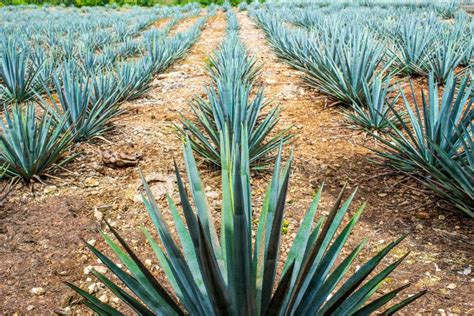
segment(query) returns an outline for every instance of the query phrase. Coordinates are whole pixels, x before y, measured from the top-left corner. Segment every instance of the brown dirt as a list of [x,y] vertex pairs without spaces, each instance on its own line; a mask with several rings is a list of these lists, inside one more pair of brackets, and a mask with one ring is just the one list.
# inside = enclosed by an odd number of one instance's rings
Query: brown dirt
[[[152,270],[161,276],[153,254],[145,242],[138,226],[152,224],[137,197],[139,182],[138,168],[111,168],[105,165],[102,156],[104,152],[118,156],[141,156],[139,166],[144,174],[163,182],[173,179],[172,159],[176,159],[180,170],[184,169],[180,143],[173,126],[179,122],[179,112],[192,118],[188,104],[195,95],[202,95],[209,79],[204,68],[207,57],[223,38],[226,24],[223,15],[219,14],[211,19],[189,54],[154,81],[154,87],[145,98],[123,105],[127,112],[117,121],[115,130],[106,140],[80,146],[81,156],[67,167],[72,173],[64,173],[59,180],[49,180],[46,185],[36,184],[34,195],[29,188],[17,189],[0,208],[0,254],[3,259],[0,265],[0,312],[7,314],[51,314],[55,309],[71,307],[79,314],[86,312],[76,301],[77,297],[63,285],[62,281],[70,281],[86,289],[96,282],[83,272],[85,267],[100,265],[79,241],[79,237],[97,240],[96,245],[101,250],[107,249],[96,232],[103,225],[101,217],[108,218],[134,248],[139,248],[141,257],[152,261]],[[261,82],[266,86],[266,94],[283,107],[279,128],[292,127],[297,136],[294,142],[294,162],[286,218],[290,222],[289,231],[284,237],[283,253],[287,248],[315,191],[324,181],[325,185],[321,211],[327,211],[344,182],[348,182],[350,191],[359,186],[354,206],[367,201],[368,206],[349,243],[350,248],[366,236],[370,241],[362,255],[363,260],[372,255],[386,243],[409,231],[414,230],[400,247],[389,256],[390,261],[410,250],[410,255],[383,287],[383,291],[408,281],[414,284],[404,295],[427,288],[430,293],[403,312],[408,315],[453,313],[464,315],[473,314],[474,307],[468,298],[473,291],[472,276],[457,273],[473,263],[472,222],[453,212],[447,211],[445,205],[437,201],[413,180],[390,174],[383,168],[367,160],[371,153],[364,147],[374,145],[370,138],[341,125],[342,117],[337,108],[326,108],[327,99],[304,85],[300,73],[277,59],[267,44],[262,32],[254,26],[245,13],[238,13],[242,37],[247,46],[264,64]],[[201,165],[202,179],[208,190],[219,192],[219,174]],[[257,206],[260,202],[270,174],[258,174],[252,180]],[[44,287],[45,294],[37,297],[29,292],[34,287]],[[173,31],[187,28],[190,18],[179,24]],[[99,288],[99,296],[107,292]],[[454,283],[455,289],[447,288]],[[158,204],[165,206],[161,199]]]

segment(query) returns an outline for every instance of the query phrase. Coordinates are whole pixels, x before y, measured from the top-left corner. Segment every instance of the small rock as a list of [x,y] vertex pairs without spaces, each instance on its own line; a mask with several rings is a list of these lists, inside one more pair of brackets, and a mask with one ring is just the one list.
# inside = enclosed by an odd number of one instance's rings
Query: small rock
[[439,215],[438,218],[440,220],[445,220],[446,217],[443,215]]
[[99,181],[93,178],[89,178],[85,179],[84,183],[85,187],[97,187],[99,185]]
[[88,244],[92,246],[95,246],[96,242],[96,240],[94,239],[90,239],[92,240],[87,241]]
[[93,294],[97,292],[98,292],[99,288],[97,284],[98,283],[93,283],[88,286],[88,292],[89,294]]
[[456,288],[458,286],[456,284],[452,283],[451,283],[447,285],[446,288],[451,289],[451,290]]
[[45,290],[41,287],[35,287],[31,289],[31,293],[35,295],[40,296],[45,294]]
[[93,269],[98,272],[102,274],[105,274],[107,272],[107,268],[102,266],[94,266]]
[[219,194],[218,193],[214,191],[211,191],[206,193],[206,197],[208,197],[210,199],[214,200],[218,198],[219,196]]
[[33,305],[28,305],[26,309],[29,311],[31,311],[36,307]]
[[472,271],[471,266],[469,266],[463,269],[463,270],[458,272],[458,273],[463,275],[467,275],[471,274]]
[[102,295],[98,298],[102,303],[108,303],[109,299],[107,295],[106,294],[104,294]]
[[387,195],[387,193],[379,193],[378,196],[381,197],[386,197]]
[[46,194],[49,194],[55,192],[57,189],[57,187],[53,185],[49,186],[47,186],[44,190],[43,192]]
[[86,275],[90,274],[90,273],[92,270],[93,269],[92,266],[87,266],[83,269],[83,273]]
[[99,221],[101,221],[103,218],[103,213],[96,209],[94,211],[94,217]]
[[426,220],[430,218],[430,214],[427,212],[421,211],[416,214],[417,218],[421,219]]
[[64,308],[57,308],[54,310],[54,314],[55,313],[59,315],[69,315],[73,314],[71,312],[71,308],[68,306]]
[[145,260],[145,265],[150,266],[152,265],[152,260],[148,259]]

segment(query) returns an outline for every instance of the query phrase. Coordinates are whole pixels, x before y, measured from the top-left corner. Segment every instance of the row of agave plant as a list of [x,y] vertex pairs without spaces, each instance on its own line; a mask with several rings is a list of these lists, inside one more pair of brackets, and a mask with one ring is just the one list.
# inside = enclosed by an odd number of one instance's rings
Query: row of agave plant
[[[374,150],[388,166],[414,177],[470,217],[474,217],[473,137],[472,124],[474,115],[473,104],[472,56],[474,39],[472,32],[473,22],[462,13],[451,27],[435,20],[431,14],[417,18],[413,14],[400,17],[390,22],[387,17],[381,19],[375,14],[366,11],[382,9],[362,9],[364,20],[356,13],[337,13],[312,21],[318,26],[308,29],[289,27],[283,22],[285,15],[294,16],[299,14],[284,8],[279,11],[253,10],[252,15],[265,32],[270,43],[277,55],[304,73],[308,83],[333,100],[335,104],[345,106],[345,117],[350,124],[364,129],[382,142],[384,148]],[[428,94],[421,88],[421,102],[412,83],[409,98],[398,83],[405,75],[424,68],[423,63],[432,65],[428,72]],[[392,32],[397,39],[393,46],[389,46],[386,34],[391,26],[396,26]],[[438,34],[448,41],[453,41],[453,45],[437,41],[434,34]],[[434,50],[435,59],[426,59],[426,51]],[[438,96],[439,88],[443,89],[443,96]],[[335,29],[331,23],[341,24]],[[469,54],[468,64],[463,64]],[[386,31],[379,31],[382,24]]]
[[221,166],[221,140],[220,135],[228,125],[230,139],[240,139],[244,125],[249,133],[249,157],[251,167],[255,169],[265,168],[268,162],[272,160],[271,153],[275,151],[281,141],[286,142],[292,137],[286,129],[272,136],[272,132],[279,120],[279,107],[270,109],[263,114],[262,110],[269,108],[269,102],[265,99],[263,87],[257,83],[261,67],[255,58],[248,53],[239,37],[239,26],[235,12],[227,11],[227,18],[228,23],[226,37],[221,46],[209,59],[208,69],[212,82],[207,89],[206,98],[197,98],[192,104],[192,110],[195,115],[196,120],[192,120],[185,117],[182,118],[183,127],[179,129],[182,136],[188,135],[194,150],[207,161],[216,166]]
[[[452,18],[460,10],[462,1],[458,0],[419,0],[415,1],[409,0],[302,0],[295,1],[289,0],[287,1],[267,2],[263,5],[267,8],[276,8],[287,7],[291,3],[292,9],[303,8],[307,11],[317,11],[329,9],[331,10],[336,9],[336,10],[349,9],[351,10],[359,8],[378,8],[395,10],[402,9],[430,11],[446,19]],[[252,5],[253,8],[261,6],[258,2],[253,2]]]
[[[364,205],[360,206],[345,226],[343,221],[354,198],[355,191],[346,198],[343,189],[328,216],[322,216],[315,222],[322,191],[322,187],[316,194],[302,221],[284,264],[281,264],[281,234],[291,169],[291,157],[285,164],[282,160],[283,138],[274,163],[273,175],[260,212],[254,211],[250,183],[251,145],[248,118],[238,127],[233,123],[235,118],[226,116],[223,128],[217,130],[222,187],[222,198],[219,233],[211,216],[193,150],[197,153],[195,142],[186,137],[183,150],[191,198],[175,162],[175,168],[181,208],[168,196],[167,201],[173,220],[170,227],[141,174],[144,190],[142,196],[145,207],[151,218],[159,240],[144,226],[143,232],[166,278],[168,285],[156,278],[117,230],[109,225],[110,234],[101,230],[101,236],[121,263],[116,262],[94,246],[85,244],[121,283],[97,271],[92,274],[127,306],[123,311],[99,299],[71,283],[66,284],[84,298],[84,304],[99,315],[120,315],[133,313],[141,315],[368,315],[376,311],[383,311],[383,315],[391,315],[423,295],[425,290],[395,304],[390,302],[409,284],[375,295],[386,279],[407,255],[400,256],[390,264],[379,267],[383,259],[403,240],[404,236],[390,243],[354,271],[354,264],[368,240],[362,240],[343,258],[342,251],[352,230],[363,212]],[[255,77],[254,60],[246,56],[247,63],[242,63],[246,53],[235,39],[237,26],[233,12],[228,14],[228,33],[220,49],[212,58],[211,66],[212,86],[223,80],[217,70],[228,69],[225,64],[234,63],[242,69],[233,80],[245,90],[250,83],[243,76]],[[231,108],[235,102],[216,105]],[[252,112],[252,104],[243,104]],[[235,54],[226,54],[231,47]]]
[[[41,22],[32,23],[33,28],[20,18],[18,22],[14,24],[7,19],[0,34],[0,99],[4,102],[24,102],[34,97],[34,91],[40,92],[44,86],[43,82],[49,83],[56,74],[61,71],[65,63],[75,62],[92,74],[106,72],[117,64],[121,64],[132,58],[142,55],[147,49],[146,44],[149,38],[156,36],[157,31],[153,29],[142,31],[157,19],[169,18],[170,22],[159,30],[162,37],[166,35],[173,25],[186,16],[195,15],[199,11],[186,9],[187,11],[168,9],[156,12],[150,12],[146,15],[140,11],[125,19],[120,13],[113,16],[117,18],[116,24],[109,25],[114,22],[110,17],[97,20],[88,26],[87,22],[96,15],[86,15],[76,21],[74,17],[74,12],[61,12],[60,16],[62,22],[48,23],[46,18],[47,12],[41,13]],[[22,14],[29,18],[36,17],[41,10],[33,10],[31,14]],[[22,16],[19,11],[13,16]],[[71,20],[70,25],[64,23]],[[68,14],[72,16],[64,18]]]
[[[71,149],[75,143],[99,138],[112,128],[112,124],[122,112],[121,103],[141,96],[148,91],[154,75],[161,72],[177,59],[181,58],[197,39],[208,16],[201,18],[186,30],[173,36],[168,36],[166,32],[149,32],[145,35],[146,47],[144,55],[133,60],[115,64],[111,67],[94,71],[85,67],[78,61],[74,60],[65,62],[50,78],[35,77],[40,87],[28,92],[33,95],[25,102],[16,101],[5,104],[4,119],[0,124],[0,163],[6,170],[3,176],[16,180],[21,179],[25,181],[40,180],[42,176],[51,176],[53,172],[75,157]],[[17,63],[11,63],[3,68],[13,69],[12,73],[18,74]],[[17,87],[24,82],[20,77],[13,86]],[[9,54],[1,56],[8,61]],[[18,52],[12,49],[13,54]]]

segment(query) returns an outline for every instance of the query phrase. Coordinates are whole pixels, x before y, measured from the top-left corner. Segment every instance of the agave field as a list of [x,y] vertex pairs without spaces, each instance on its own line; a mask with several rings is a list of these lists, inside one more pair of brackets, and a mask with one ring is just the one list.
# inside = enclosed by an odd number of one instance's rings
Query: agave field
[[464,10],[459,1],[349,0],[329,1],[299,1],[211,5],[95,7],[11,6],[0,7],[0,248],[0,310],[2,314],[197,315],[473,315],[473,293],[474,143],[474,17]]

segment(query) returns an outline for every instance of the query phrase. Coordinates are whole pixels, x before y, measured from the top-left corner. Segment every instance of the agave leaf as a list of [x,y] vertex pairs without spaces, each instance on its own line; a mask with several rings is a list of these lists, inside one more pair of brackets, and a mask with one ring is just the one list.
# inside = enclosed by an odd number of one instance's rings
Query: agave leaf
[[155,314],[150,311],[142,304],[137,300],[130,295],[119,287],[109,279],[100,273],[95,270],[91,272],[116,295],[120,299],[125,302],[136,312],[140,315],[147,315],[151,316]]
[[67,286],[68,286],[87,300],[85,303],[87,306],[96,312],[100,315],[109,315],[118,316],[123,315],[122,313],[110,306],[104,303],[103,303],[92,295],[83,290],[71,283],[67,282],[65,282]]
[[382,313],[382,315],[391,315],[395,314],[395,313],[408,305],[419,298],[427,293],[427,290],[424,290],[412,296],[393,306],[389,308],[389,309]]

